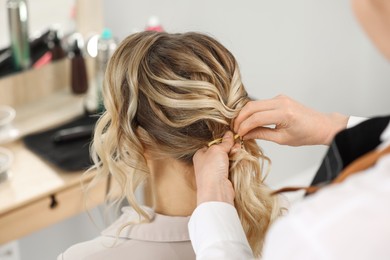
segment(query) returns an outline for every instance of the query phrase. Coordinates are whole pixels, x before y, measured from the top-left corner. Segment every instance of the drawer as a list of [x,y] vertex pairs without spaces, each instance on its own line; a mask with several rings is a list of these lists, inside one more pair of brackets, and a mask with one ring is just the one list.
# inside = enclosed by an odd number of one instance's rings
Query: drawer
[[87,193],[88,198],[86,202],[84,188],[80,185],[74,185],[50,195],[49,195],[20,207],[0,215],[0,244],[20,238],[33,232],[59,222],[67,218],[92,208],[103,203],[104,202],[107,180],[100,182],[92,189]]

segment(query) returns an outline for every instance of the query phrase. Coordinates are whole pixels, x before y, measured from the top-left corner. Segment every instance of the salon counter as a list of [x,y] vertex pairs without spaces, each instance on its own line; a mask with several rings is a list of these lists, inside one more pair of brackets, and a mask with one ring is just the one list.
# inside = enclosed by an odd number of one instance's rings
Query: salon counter
[[81,114],[83,110],[83,97],[75,96],[64,90],[54,94],[49,97],[29,105],[17,108],[17,114],[14,124],[15,128],[19,130],[19,136],[9,143],[0,145],[12,151],[14,158],[9,179],[0,184],[0,244],[17,239],[43,228],[103,203],[106,190],[106,180],[101,182],[88,192],[87,200],[83,199],[85,186],[92,180],[93,175],[84,175],[80,172],[66,172],[48,163],[26,148],[20,138],[33,132],[50,128],[68,121]]

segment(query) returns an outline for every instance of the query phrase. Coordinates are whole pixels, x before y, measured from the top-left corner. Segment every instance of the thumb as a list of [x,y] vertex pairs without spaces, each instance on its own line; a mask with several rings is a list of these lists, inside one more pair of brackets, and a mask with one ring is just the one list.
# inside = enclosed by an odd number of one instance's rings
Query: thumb
[[220,146],[223,150],[224,152],[229,153],[232,148],[234,144],[234,140],[233,133],[230,131],[229,131],[224,134],[222,141],[218,146]]

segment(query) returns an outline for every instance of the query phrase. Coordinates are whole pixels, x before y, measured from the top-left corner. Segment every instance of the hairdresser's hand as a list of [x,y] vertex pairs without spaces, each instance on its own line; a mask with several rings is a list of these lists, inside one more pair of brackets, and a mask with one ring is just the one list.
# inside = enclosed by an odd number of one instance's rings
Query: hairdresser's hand
[[199,205],[204,202],[213,201],[219,201],[229,203],[234,205],[234,199],[235,193],[232,184],[228,179],[229,163],[229,159],[228,155],[231,151],[234,145],[233,133],[229,131],[224,135],[222,143],[213,145],[208,148],[204,147],[196,152],[193,158],[197,189],[197,204]]
[[[346,128],[349,117],[337,113],[327,114],[321,113],[306,107],[286,96],[281,95],[268,100],[252,101],[247,104],[240,112],[234,123],[234,131],[246,139],[261,139],[292,146],[311,145],[315,145],[320,144],[329,145],[336,133]],[[266,127],[273,124],[274,128]]]

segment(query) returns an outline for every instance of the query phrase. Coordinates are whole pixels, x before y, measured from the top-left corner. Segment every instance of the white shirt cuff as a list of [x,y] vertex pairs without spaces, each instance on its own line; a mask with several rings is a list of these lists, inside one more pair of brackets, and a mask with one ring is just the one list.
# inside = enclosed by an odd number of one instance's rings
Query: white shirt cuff
[[[220,256],[225,256],[230,250],[234,250],[233,254],[237,254],[246,259],[252,259],[253,255],[242,227],[236,209],[230,204],[222,202],[207,202],[201,204],[196,208],[191,217],[188,225],[189,229],[189,233],[193,248],[197,256],[197,259],[204,258],[201,256],[209,256],[203,259],[209,259]],[[231,255],[227,259],[237,259]]]
[[369,118],[360,117],[350,116],[348,120],[347,127],[348,128],[354,127],[355,126],[361,123],[362,122],[367,120]]

